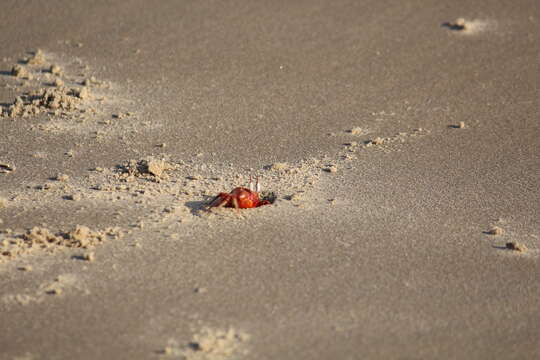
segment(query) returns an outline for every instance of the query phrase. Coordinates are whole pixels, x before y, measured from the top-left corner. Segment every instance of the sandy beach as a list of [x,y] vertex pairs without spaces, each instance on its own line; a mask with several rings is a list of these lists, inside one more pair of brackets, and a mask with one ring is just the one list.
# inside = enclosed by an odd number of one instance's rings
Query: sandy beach
[[[188,360],[279,359],[532,359],[540,357],[540,99],[540,4],[534,0],[500,1],[245,1],[65,1],[31,2],[6,0],[0,16],[0,359],[184,359]],[[250,178],[261,181],[260,196],[275,195],[273,204],[247,209],[206,207],[218,193],[248,186]]]

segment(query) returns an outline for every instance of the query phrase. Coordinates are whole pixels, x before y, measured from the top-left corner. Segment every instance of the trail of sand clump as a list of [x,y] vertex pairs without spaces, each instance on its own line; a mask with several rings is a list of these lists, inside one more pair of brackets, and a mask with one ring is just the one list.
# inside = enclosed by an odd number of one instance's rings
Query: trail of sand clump
[[61,232],[55,233],[46,228],[40,227],[35,227],[23,233],[18,233],[10,231],[5,231],[0,233],[0,262],[12,260],[22,256],[37,252],[46,253],[53,253],[61,249],[72,248],[77,248],[86,249],[93,248],[102,243],[109,238],[114,238],[121,237],[122,233],[119,229],[111,228],[104,231],[94,231],[85,226],[77,225],[74,229],[68,232]]
[[52,281],[48,280],[39,285],[33,290],[30,289],[24,292],[12,294],[4,294],[0,299],[3,302],[8,305],[13,304],[21,305],[25,306],[37,303],[43,303],[48,297],[55,296],[62,296],[74,290],[88,294],[89,292],[85,285],[77,275],[69,273],[65,274],[61,274],[55,277]]

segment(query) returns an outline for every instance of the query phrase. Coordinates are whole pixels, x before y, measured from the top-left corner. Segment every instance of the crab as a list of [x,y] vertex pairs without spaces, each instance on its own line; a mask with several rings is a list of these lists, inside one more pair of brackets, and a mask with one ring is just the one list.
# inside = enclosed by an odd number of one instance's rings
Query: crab
[[271,193],[264,196],[261,193],[261,188],[258,177],[256,180],[255,187],[252,180],[250,177],[249,188],[241,187],[237,187],[229,193],[220,193],[210,201],[207,208],[220,207],[226,207],[240,209],[253,208],[271,204],[275,198],[275,194]]

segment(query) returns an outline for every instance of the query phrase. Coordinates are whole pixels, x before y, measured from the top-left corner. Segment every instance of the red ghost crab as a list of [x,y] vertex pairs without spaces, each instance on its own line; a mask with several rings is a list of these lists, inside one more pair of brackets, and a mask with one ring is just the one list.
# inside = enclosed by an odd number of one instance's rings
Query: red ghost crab
[[230,193],[220,193],[215,197],[211,201],[208,205],[208,208],[217,207],[226,207],[240,209],[260,207],[260,206],[272,204],[276,197],[273,193],[262,193],[258,177],[256,181],[255,187],[250,177],[249,188],[241,187],[234,188]]

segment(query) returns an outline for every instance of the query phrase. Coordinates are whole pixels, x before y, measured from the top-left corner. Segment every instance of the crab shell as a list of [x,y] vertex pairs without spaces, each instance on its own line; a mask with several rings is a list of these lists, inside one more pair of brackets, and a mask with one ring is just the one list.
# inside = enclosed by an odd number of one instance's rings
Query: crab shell
[[259,196],[258,192],[242,187],[238,187],[234,189],[228,194],[226,193],[221,193],[211,202],[210,207],[219,207],[223,206],[227,207],[246,208],[251,208],[258,207],[264,205],[270,204],[270,202],[266,200],[261,200]]

